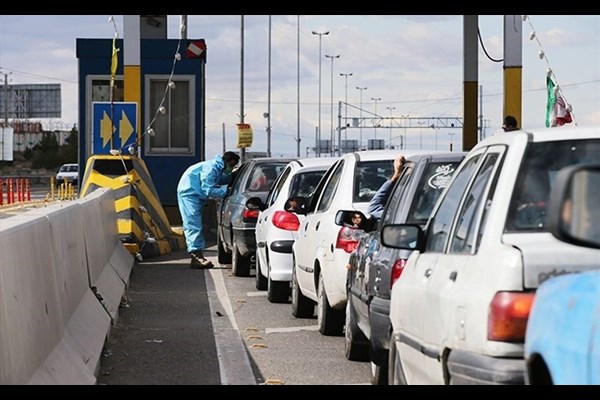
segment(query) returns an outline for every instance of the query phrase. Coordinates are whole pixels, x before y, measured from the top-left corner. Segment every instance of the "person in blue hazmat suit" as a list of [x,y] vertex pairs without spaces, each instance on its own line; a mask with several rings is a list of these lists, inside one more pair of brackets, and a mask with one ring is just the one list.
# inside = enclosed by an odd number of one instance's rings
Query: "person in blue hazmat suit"
[[182,174],[177,187],[177,195],[180,214],[182,219],[183,231],[185,238],[188,252],[191,258],[190,268],[213,268],[213,263],[204,257],[205,240],[203,234],[202,210],[208,198],[222,198],[226,196],[228,190],[227,185],[231,179],[231,173],[240,160],[239,154],[228,151],[221,155],[216,155],[213,159],[200,162],[192,165]]

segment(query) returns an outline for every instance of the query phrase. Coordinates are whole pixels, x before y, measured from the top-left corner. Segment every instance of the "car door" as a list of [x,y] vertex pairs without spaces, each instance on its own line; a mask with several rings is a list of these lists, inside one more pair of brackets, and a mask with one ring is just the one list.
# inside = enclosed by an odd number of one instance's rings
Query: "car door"
[[228,196],[218,200],[220,201],[218,222],[221,236],[225,245],[229,249],[231,249],[233,244],[232,240],[233,240],[231,229],[230,230],[231,224],[232,209],[231,200],[238,196],[243,187],[243,183],[248,172],[251,168],[252,162],[248,162],[241,165],[230,185]]
[[[256,252],[256,256],[259,260],[258,265],[262,266],[263,275],[267,276],[268,267],[267,247],[268,249],[267,238],[270,221],[275,211],[274,204],[284,188],[289,177],[292,172],[292,166],[288,165],[284,171],[278,176],[267,196],[265,203],[265,209],[259,213],[255,230],[255,234],[257,247]],[[287,196],[287,194],[283,192],[282,196]]]
[[[431,368],[439,368],[439,347],[435,347],[425,341],[425,335],[424,331],[434,327],[424,326],[432,323],[432,318],[427,318],[428,308],[426,301],[426,293],[429,280],[437,267],[439,258],[444,251],[450,234],[450,229],[462,197],[477,167],[480,154],[464,161],[460,170],[456,172],[452,182],[442,195],[434,210],[427,226],[425,248],[423,252],[413,251],[408,260],[401,277],[395,285],[392,296],[400,296],[400,301],[394,298],[394,304],[397,308],[401,341],[398,351],[408,384],[427,384],[432,383],[429,376]],[[437,328],[441,329],[438,323]]]
[[331,191],[332,185],[336,184],[343,166],[343,160],[340,160],[331,166],[324,177],[319,183],[318,187],[310,200],[306,216],[301,223],[298,232],[298,236],[293,246],[296,263],[296,275],[300,289],[304,295],[316,301],[316,289],[314,275],[314,262],[316,257],[317,241],[316,235],[319,225],[319,220],[323,211],[323,207],[332,201]]
[[[432,354],[427,381],[433,384],[445,384],[444,368],[441,362],[445,347],[452,348],[453,342],[465,341],[468,305],[468,298],[477,296],[478,290],[477,280],[473,279],[472,269],[469,265],[476,252],[478,241],[478,234],[486,209],[486,204],[491,204],[491,196],[493,192],[488,191],[501,159],[501,152],[482,150],[469,159],[470,174],[454,184],[436,216],[434,226],[440,226],[440,222],[451,225],[443,254],[438,256],[434,265],[428,267],[430,272],[426,283],[424,304],[427,310],[424,320],[422,336],[424,345]],[[446,220],[441,213],[453,210]]]

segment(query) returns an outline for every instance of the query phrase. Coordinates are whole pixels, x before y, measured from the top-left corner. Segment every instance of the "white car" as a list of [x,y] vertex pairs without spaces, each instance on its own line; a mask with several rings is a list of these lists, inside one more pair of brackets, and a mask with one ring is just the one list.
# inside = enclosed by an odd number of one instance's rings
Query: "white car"
[[478,143],[469,153],[438,200],[426,228],[408,224],[383,225],[381,238],[384,245],[413,251],[392,290],[390,312],[392,331],[389,354],[389,383],[405,384],[523,384],[525,375],[524,346],[526,328],[536,290],[541,283],[553,276],[600,268],[600,250],[583,248],[557,240],[548,230],[546,222],[546,207],[557,171],[569,165],[600,161],[600,128],[562,127],[496,134]]
[[292,246],[297,234],[297,230],[304,216],[286,211],[286,201],[291,197],[310,197],[314,193],[321,178],[337,158],[305,158],[291,161],[279,175],[272,187],[264,203],[259,203],[260,212],[258,218],[255,233],[257,246],[256,255],[256,289],[268,291],[268,301],[275,303],[280,303],[289,301],[293,260],[292,255]]
[[293,245],[294,269],[292,276],[292,314],[296,317],[311,318],[314,314],[314,307],[317,303],[317,320],[319,332],[325,335],[343,335],[347,298],[346,285],[347,265],[351,254],[358,242],[352,227],[336,225],[336,215],[339,210],[357,210],[368,216],[367,210],[369,202],[381,185],[392,176],[393,168],[393,160],[401,154],[409,155],[409,151],[393,150],[371,150],[344,154],[330,167],[306,209],[306,217],[300,225],[298,237]]
[[78,164],[74,163],[68,163],[62,165],[59,169],[57,173],[55,178],[56,182],[55,182],[57,186],[62,184],[66,182],[76,186],[78,182]]

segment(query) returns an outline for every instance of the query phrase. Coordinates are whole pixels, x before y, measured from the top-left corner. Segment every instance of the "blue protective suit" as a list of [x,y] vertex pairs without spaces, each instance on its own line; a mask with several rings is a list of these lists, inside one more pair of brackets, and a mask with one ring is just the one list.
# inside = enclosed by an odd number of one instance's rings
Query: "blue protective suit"
[[177,188],[178,205],[182,219],[183,229],[187,246],[188,253],[196,251],[202,251],[205,246],[205,240],[203,235],[202,210],[206,202],[210,198],[222,198],[226,196],[227,192],[227,187],[222,185],[226,185],[231,179],[231,175],[225,174],[225,163],[221,155],[216,155],[212,160],[208,160],[194,164],[187,168],[180,178]]

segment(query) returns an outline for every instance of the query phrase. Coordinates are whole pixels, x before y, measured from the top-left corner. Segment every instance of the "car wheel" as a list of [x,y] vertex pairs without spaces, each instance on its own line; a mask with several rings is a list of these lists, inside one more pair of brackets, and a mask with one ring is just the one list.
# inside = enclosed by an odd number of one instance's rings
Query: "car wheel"
[[250,275],[251,263],[251,259],[247,257],[242,256],[238,249],[236,244],[234,241],[232,252],[232,271],[234,276],[243,277],[247,277]]
[[218,260],[219,264],[231,264],[232,262],[232,253],[230,252],[228,253],[224,247],[222,241],[221,236],[218,232],[217,235],[217,250]]
[[324,286],[322,273],[320,273],[317,291],[318,292],[317,296],[318,300],[317,307],[317,324],[320,333],[327,336],[339,336],[343,335],[343,329],[345,317],[345,310],[337,310],[330,307]]
[[348,360],[355,361],[367,361],[369,358],[369,351],[367,339],[357,325],[354,316],[351,295],[348,298],[346,309],[344,335],[345,333],[345,355]]
[[297,318],[309,318],[313,317],[314,313],[314,302],[302,294],[302,293],[297,280],[296,274],[295,259],[292,274],[292,287],[291,291],[292,315]]
[[266,290],[267,288],[267,278],[262,274],[261,269],[261,265],[259,260],[258,252],[255,256],[256,262],[255,284],[256,289],[259,290]]
[[272,303],[285,303],[289,301],[290,295],[290,285],[288,281],[273,281],[270,276],[270,267],[269,270],[269,277],[267,278],[268,282],[267,284],[268,300]]
[[388,367],[387,362],[382,366],[378,365],[371,361],[371,376],[372,374],[371,381],[372,385],[388,385]]
[[388,383],[391,385],[407,385],[401,364],[401,360],[396,348],[396,343],[394,342],[393,335],[391,335],[390,340],[389,350],[388,365]]

